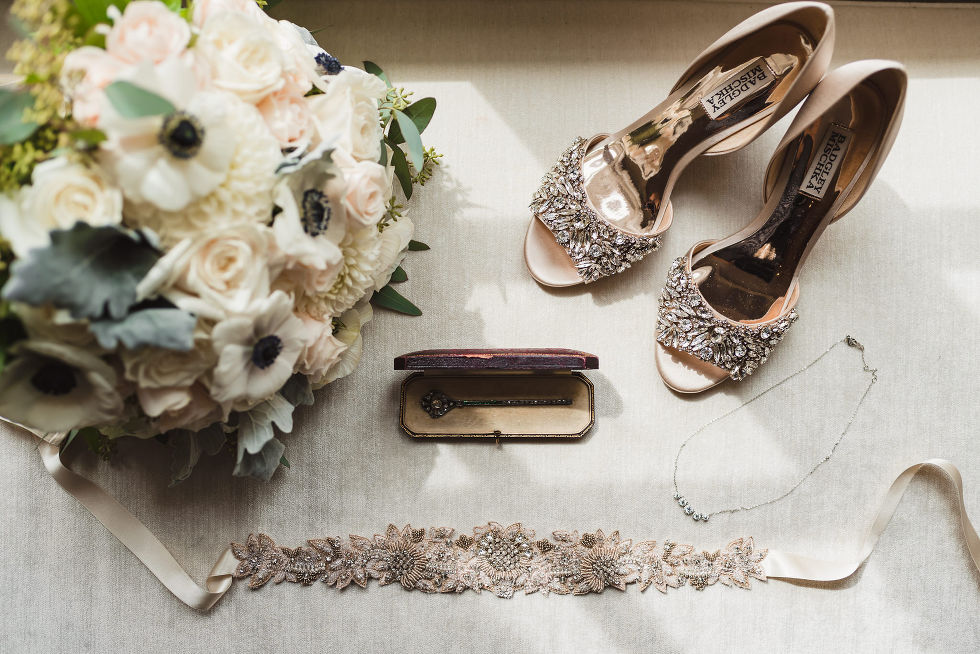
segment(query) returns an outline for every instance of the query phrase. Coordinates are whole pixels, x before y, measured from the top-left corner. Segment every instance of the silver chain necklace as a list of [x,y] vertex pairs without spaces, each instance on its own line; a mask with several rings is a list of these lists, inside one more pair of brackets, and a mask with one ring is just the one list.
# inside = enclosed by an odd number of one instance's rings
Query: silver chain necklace
[[[851,336],[847,336],[843,339],[833,344],[815,359],[801,369],[766,389],[730,411],[706,423],[684,440],[680,446],[674,460],[673,475],[674,500],[694,521],[707,522],[711,516],[747,511],[778,502],[791,494],[798,488],[824,464],[829,461],[844,438],[856,417],[872,386],[877,380],[877,370],[870,367],[866,362],[863,345]],[[866,387],[846,424],[826,456],[819,461],[788,490],[780,496],[749,506],[741,506],[722,509],[711,512],[702,512],[694,509],[689,499],[680,492],[677,482],[678,465],[681,454],[689,443],[711,425],[731,415],[751,403],[803,373],[816,364],[842,343],[860,351],[863,371],[871,375]]]

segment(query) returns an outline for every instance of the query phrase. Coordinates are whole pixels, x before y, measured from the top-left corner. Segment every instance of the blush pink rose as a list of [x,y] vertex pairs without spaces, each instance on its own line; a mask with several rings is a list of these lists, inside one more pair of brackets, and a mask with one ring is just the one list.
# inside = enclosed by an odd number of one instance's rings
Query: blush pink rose
[[270,131],[279,142],[280,146],[284,148],[301,147],[310,140],[313,129],[312,114],[302,95],[296,95],[285,88],[267,96],[256,105]]
[[106,36],[106,51],[115,58],[127,64],[134,64],[146,59],[157,63],[183,52],[188,44],[191,36],[190,28],[186,21],[159,2],[143,0],[135,0],[127,5],[123,13],[115,19],[113,26]]
[[92,127],[98,123],[104,98],[103,89],[111,83],[124,67],[122,63],[100,48],[92,46],[84,46],[67,54],[63,63],[61,77],[72,101],[72,113],[74,118],[83,125]]

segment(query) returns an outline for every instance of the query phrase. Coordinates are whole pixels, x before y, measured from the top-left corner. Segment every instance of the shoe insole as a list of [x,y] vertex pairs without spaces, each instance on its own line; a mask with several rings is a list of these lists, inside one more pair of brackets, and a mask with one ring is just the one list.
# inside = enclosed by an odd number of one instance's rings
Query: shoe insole
[[780,23],[767,27],[757,38],[744,39],[720,56],[713,68],[677,91],[645,116],[618,134],[595,144],[583,159],[584,186],[590,202],[606,220],[626,232],[641,235],[657,233],[665,201],[678,175],[690,160],[724,138],[764,118],[781,98],[812,52],[813,40],[797,25]]
[[713,308],[731,319],[746,321],[759,320],[771,312],[777,302],[782,303],[813,244],[832,219],[841,198],[864,169],[879,135],[882,100],[874,89],[862,84],[807,128],[790,146],[775,188],[780,191],[773,194],[760,216],[747,228],[707,250],[691,265],[706,277],[700,286],[701,293]]

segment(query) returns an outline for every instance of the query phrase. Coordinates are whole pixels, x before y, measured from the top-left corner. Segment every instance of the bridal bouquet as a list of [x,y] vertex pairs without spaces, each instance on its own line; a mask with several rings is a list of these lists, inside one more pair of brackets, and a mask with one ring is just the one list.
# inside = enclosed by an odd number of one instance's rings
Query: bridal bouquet
[[400,265],[406,250],[428,248],[412,239],[413,225],[392,193],[395,178],[406,200],[428,178],[439,157],[419,139],[436,107],[432,97],[413,102],[374,65],[365,61],[365,70],[343,64],[320,47],[308,29],[269,16],[254,0],[16,0],[11,17],[23,36],[10,50],[19,86],[0,89],[0,414],[65,444],[78,435],[103,452],[120,436],[157,437],[174,448],[176,480],[186,477],[203,452],[235,451],[234,474],[270,478],[279,465],[289,465],[276,432],[290,432],[294,407],[313,402],[312,391],[352,372],[362,352],[361,329],[372,316],[371,303],[415,315],[420,311],[388,284],[407,278]]

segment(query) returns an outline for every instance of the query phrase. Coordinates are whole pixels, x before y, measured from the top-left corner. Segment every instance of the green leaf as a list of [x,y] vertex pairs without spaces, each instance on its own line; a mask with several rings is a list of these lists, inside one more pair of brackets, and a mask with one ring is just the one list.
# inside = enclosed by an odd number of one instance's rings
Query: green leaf
[[288,469],[292,468],[291,467],[290,462],[287,460],[285,456],[281,456],[280,459],[280,464]]
[[23,121],[23,115],[25,110],[33,106],[34,102],[33,96],[28,91],[16,91],[0,88],[0,145],[9,145],[20,142],[31,136],[38,127],[37,123]]
[[407,281],[408,278],[407,274],[401,266],[398,266],[392,274],[390,278],[389,283],[401,283]]
[[131,350],[144,346],[152,346],[170,350],[189,351],[194,347],[193,334],[197,319],[191,314],[176,308],[159,308],[156,307],[133,311],[120,320],[98,320],[90,322],[90,328],[102,349],[113,350],[121,343],[123,347]]
[[406,144],[409,150],[408,156],[416,170],[422,170],[424,159],[424,148],[422,144],[420,132],[411,118],[402,111],[395,110],[394,112],[398,126],[400,128]]
[[393,88],[387,76],[379,66],[373,62],[369,61],[364,61],[364,70],[369,73],[378,77],[383,80],[388,88]]
[[75,130],[70,133],[71,138],[78,144],[83,145],[83,147],[92,147],[106,140],[106,135],[102,130],[91,128],[93,129],[83,129]]
[[403,151],[398,146],[394,146],[392,150],[392,164],[394,168],[395,175],[398,179],[406,199],[411,199],[413,190],[412,177],[407,160]]
[[128,3],[129,0],[73,0],[73,3],[78,11],[86,28],[93,26],[99,23],[104,23],[108,21],[107,11],[109,6],[113,5],[117,7],[122,11]]
[[397,312],[412,316],[422,316],[422,311],[388,284],[380,290],[374,293],[371,300],[372,304],[393,310]]
[[31,250],[24,258],[13,262],[10,279],[3,289],[3,298],[38,306],[49,302],[56,307],[68,309],[74,318],[109,319],[119,320],[125,316],[136,302],[136,287],[160,256],[152,233],[130,231],[117,226],[92,226],[79,221],[71,229],[51,231],[51,245]]
[[379,164],[386,167],[388,164],[388,149],[387,144],[384,139],[382,139],[380,149],[381,153],[379,159]]
[[311,385],[309,378],[302,374],[296,373],[290,377],[290,378],[278,392],[282,397],[294,407],[302,405],[312,405],[314,402]]
[[105,92],[116,111],[125,118],[137,118],[175,113],[176,109],[168,100],[148,90],[126,81],[116,81],[106,87]]
[[430,250],[430,246],[429,246],[423,242],[415,240],[410,240],[408,246],[408,251],[423,251]]
[[196,432],[192,432],[185,430],[175,430],[167,433],[166,443],[172,450],[170,486],[173,486],[189,477],[194,467],[198,462],[202,454],[215,455],[221,451],[227,438],[219,423],[215,424]]
[[[420,134],[424,131],[432,119],[436,106],[436,100],[430,96],[419,100],[405,108],[402,112],[410,117]],[[394,143],[400,143],[404,141],[401,130],[398,123],[392,123],[389,133],[389,140]]]

